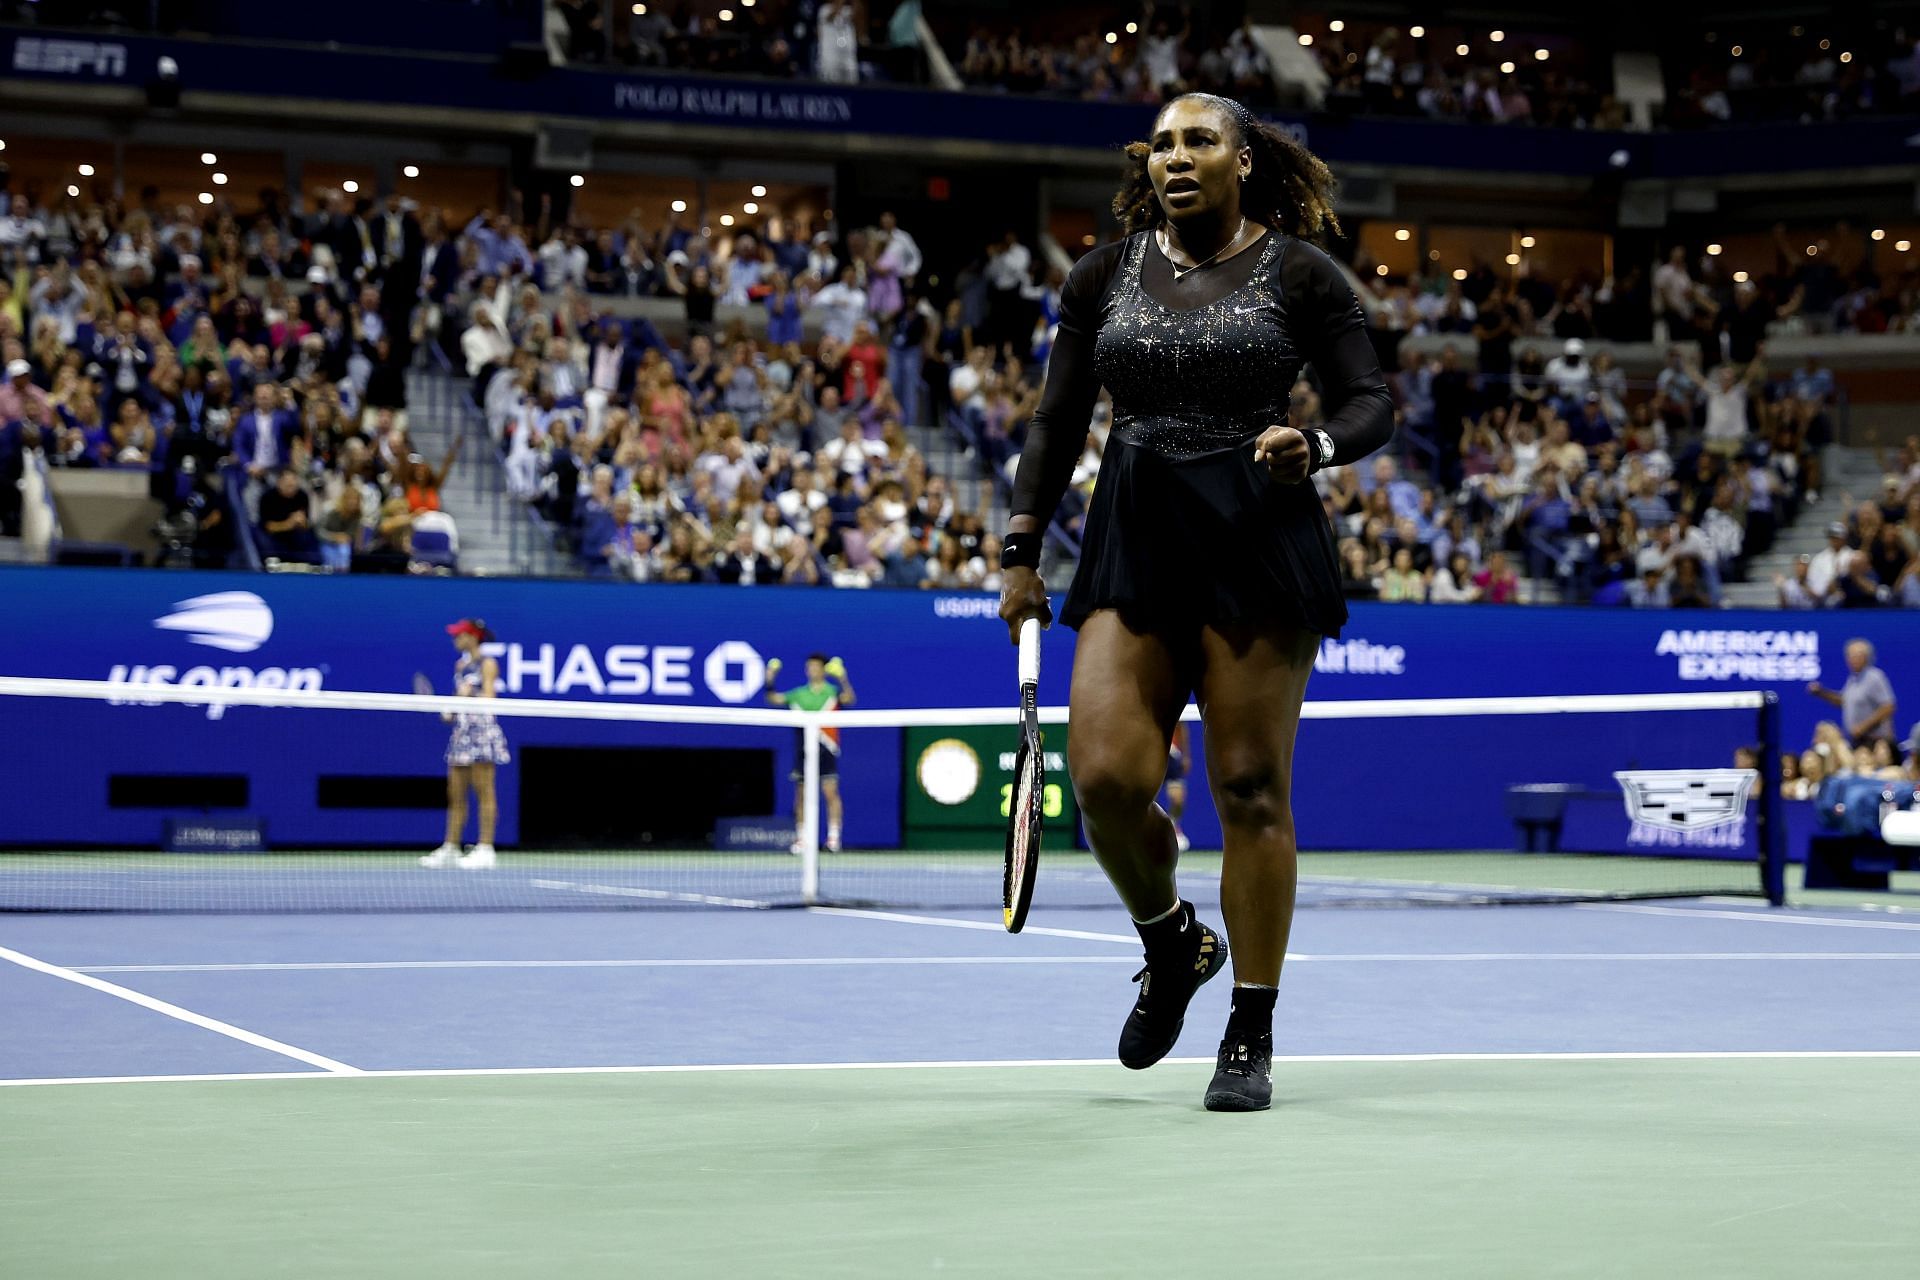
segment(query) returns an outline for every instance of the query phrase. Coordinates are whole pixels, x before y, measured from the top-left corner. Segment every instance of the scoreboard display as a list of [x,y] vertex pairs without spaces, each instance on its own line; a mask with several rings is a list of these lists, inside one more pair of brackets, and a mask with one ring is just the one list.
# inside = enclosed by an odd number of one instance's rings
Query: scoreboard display
[[[974,727],[916,727],[903,730],[905,801],[903,836],[906,849],[998,849],[1004,845],[1018,746],[1018,730],[1013,727]],[[1046,781],[1042,799],[1044,815],[1051,830],[1074,833],[1068,840],[1077,840],[1078,816],[1066,770],[1067,725],[1050,725],[1043,728]]]

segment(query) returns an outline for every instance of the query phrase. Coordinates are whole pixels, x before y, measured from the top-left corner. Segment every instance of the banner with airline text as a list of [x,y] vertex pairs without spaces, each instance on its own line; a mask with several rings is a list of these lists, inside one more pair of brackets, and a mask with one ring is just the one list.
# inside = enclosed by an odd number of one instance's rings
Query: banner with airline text
[[[335,740],[322,753],[308,726],[333,713],[222,705],[218,690],[233,687],[410,692],[416,671],[449,692],[454,655],[445,625],[475,615],[493,628],[504,697],[642,701],[708,707],[758,705],[770,659],[785,662],[780,684],[796,683],[809,652],[842,657],[864,708],[1011,705],[1015,696],[1014,653],[990,596],[902,592],[12,567],[0,571],[0,674],[120,681],[183,686],[207,689],[205,705],[138,707],[0,697],[13,803],[0,808],[0,846],[99,842],[158,843],[162,813],[102,807],[111,774],[245,770],[274,844],[351,845],[431,841],[438,820],[429,812],[320,805],[316,773],[416,777],[438,773],[447,729],[433,716],[358,713],[348,760]],[[1364,605],[1340,638],[1322,642],[1308,694],[1315,700],[1767,689],[1782,697],[1785,746],[1797,751],[1836,710],[1806,693],[1810,681],[1840,687],[1850,638],[1872,642],[1902,704],[1898,737],[1920,718],[1920,615],[1901,612],[1685,612],[1465,606]],[[1640,715],[1529,723],[1469,719],[1310,721],[1300,731],[1293,802],[1303,847],[1433,847],[1436,815],[1446,816],[1444,847],[1511,847],[1514,829],[1501,800],[1508,785],[1578,783],[1617,791],[1616,770],[1731,767],[1731,747],[1752,741],[1751,717],[1691,733]],[[849,843],[894,847],[903,835],[903,742],[895,731],[849,732],[842,766]],[[796,734],[509,719],[515,745],[677,744],[740,745],[743,733],[776,751],[783,778]],[[1046,634],[1041,702],[1066,702],[1075,635],[1056,626]],[[1219,832],[1206,791],[1204,731],[1198,736],[1189,834],[1208,845]],[[517,793],[510,777],[502,789],[503,841],[514,840]]]

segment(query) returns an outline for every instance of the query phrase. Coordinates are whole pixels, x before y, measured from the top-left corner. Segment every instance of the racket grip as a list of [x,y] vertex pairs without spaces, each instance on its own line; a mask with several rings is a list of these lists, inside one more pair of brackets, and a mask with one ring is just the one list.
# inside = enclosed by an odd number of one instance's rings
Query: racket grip
[[1040,668],[1040,645],[1041,627],[1038,619],[1028,618],[1022,622],[1019,634],[1019,649],[1018,668],[1020,685],[1024,689],[1030,686],[1037,686]]

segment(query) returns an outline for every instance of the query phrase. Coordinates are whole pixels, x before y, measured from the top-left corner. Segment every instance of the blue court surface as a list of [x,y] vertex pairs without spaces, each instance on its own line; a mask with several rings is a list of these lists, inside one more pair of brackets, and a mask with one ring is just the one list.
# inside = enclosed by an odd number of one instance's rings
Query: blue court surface
[[[960,1123],[1001,1163],[927,1166],[942,1199],[926,1222],[963,1214],[976,1178],[1044,1177],[1060,1212],[1096,1212],[1056,1179],[1087,1175],[1126,1150],[1120,1138],[1188,1145],[1188,1158],[1270,1162],[1276,1195],[1339,1195],[1327,1212],[1358,1225],[1378,1202],[1360,1186],[1333,1189],[1311,1172],[1319,1152],[1371,1153],[1380,1196],[1409,1160],[1432,1177],[1488,1178],[1472,1134],[1486,1137],[1510,1208],[1530,1195],[1529,1161],[1581,1160],[1661,1180],[1680,1148],[1742,1161],[1773,1152],[1771,1189],[1730,1188],[1698,1211],[1794,1204],[1811,1176],[1852,1176],[1845,1221],[1750,1223],[1721,1273],[1702,1252],[1693,1274],[1912,1275],[1920,1238],[1910,1166],[1920,1124],[1920,915],[1881,910],[1787,910],[1710,902],[1301,912],[1276,1020],[1276,1110],[1262,1116],[1209,1116],[1198,1105],[1229,995],[1224,980],[1202,990],[1170,1063],[1132,1074],[1111,1061],[1140,949],[1120,912],[1040,911],[1017,938],[983,915],[848,910],[414,914],[0,916],[0,1130],[22,1138],[0,1176],[17,1213],[13,1275],[102,1275],[79,1231],[88,1187],[113,1201],[129,1238],[99,1257],[151,1258],[150,1274],[335,1274],[249,1267],[283,1223],[239,1207],[285,1171],[277,1145],[291,1143],[324,1174],[314,1212],[394,1257],[439,1246],[441,1228],[385,1219],[377,1171],[358,1163],[404,1126],[543,1117],[517,1139],[523,1156],[580,1121],[570,1090],[617,1090],[618,1107],[592,1094],[595,1131],[700,1114],[694,1148],[731,1169],[735,1145],[794,1141],[807,1159],[785,1166],[827,1184],[869,1159],[897,1171],[903,1148],[934,1161],[913,1097]],[[756,1165],[712,1184],[733,1209],[688,1231],[649,1228],[656,1268],[603,1270],[575,1244],[620,1237],[619,1225],[575,1222],[529,1254],[496,1240],[467,1274],[530,1274],[533,1258],[588,1274],[691,1274],[717,1263],[752,1268],[754,1204],[776,1218],[810,1193]],[[1080,1241],[1072,1221],[1036,1233],[1025,1265],[1003,1271],[890,1215],[889,1245],[867,1266],[782,1246],[759,1274],[1016,1274],[1030,1265],[1069,1274],[1131,1274],[1142,1254]],[[1534,1275],[1544,1247],[1521,1231],[1480,1270],[1467,1255],[1422,1252],[1387,1226],[1378,1253],[1342,1266],[1339,1242],[1291,1240],[1333,1274]],[[687,1153],[664,1136],[635,1169],[527,1167],[526,1179],[646,1184]],[[192,1269],[168,1225],[182,1213],[231,1242],[232,1269]],[[482,1186],[449,1208],[516,1203],[521,1180],[460,1149],[450,1154]],[[1639,1257],[1594,1239],[1550,1274],[1607,1275]],[[1027,1161],[1014,1137],[1028,1125],[1065,1144]],[[185,1164],[202,1180],[191,1200],[158,1186]],[[361,1135],[352,1151],[309,1145],[316,1127]],[[1833,1271],[1773,1270],[1834,1258],[1847,1240],[1863,1250]],[[403,1093],[419,1106],[397,1118],[381,1110]],[[1516,1134],[1501,1115],[1510,1104],[1534,1126]],[[1429,1141],[1444,1131],[1468,1135],[1452,1152]],[[1699,1189],[1696,1173],[1662,1194]],[[1814,1241],[1798,1253],[1775,1236]]]

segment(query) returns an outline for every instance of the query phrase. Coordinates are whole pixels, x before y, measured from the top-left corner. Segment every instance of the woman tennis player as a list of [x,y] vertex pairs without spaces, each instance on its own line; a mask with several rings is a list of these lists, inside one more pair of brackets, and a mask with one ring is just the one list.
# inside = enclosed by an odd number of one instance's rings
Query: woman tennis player
[[[496,863],[494,839],[497,816],[495,767],[510,763],[508,744],[495,716],[483,713],[461,713],[451,716],[454,728],[444,756],[448,767],[448,804],[445,840],[436,850],[421,859],[422,865],[437,868],[457,865],[465,869],[491,869]],[[467,618],[446,627],[459,653],[453,674],[456,696],[489,699],[496,697],[499,673],[496,659],[480,654],[481,646],[495,636],[478,618]],[[463,855],[460,841],[466,823],[469,789],[477,797],[479,842]]]
[[[1082,257],[1066,283],[1043,395],[1020,460],[1005,547],[1002,616],[1016,635],[1024,618],[1052,618],[1038,566],[1042,539],[1082,450],[1099,387],[1112,392],[1114,416],[1062,620],[1079,631],[1072,683],[1069,767],[1094,852],[1135,921],[1147,952],[1137,1000],[1121,1031],[1118,1056],[1128,1068],[1147,1068],[1173,1048],[1193,993],[1225,962],[1227,947],[1175,890],[1176,830],[1156,802],[1178,713],[1195,696],[1207,731],[1210,785],[1224,826],[1223,911],[1233,945],[1234,1003],[1204,1104],[1211,1110],[1262,1110],[1271,1103],[1271,1019],[1294,906],[1297,855],[1289,795],[1296,726],[1317,644],[1346,623],[1332,534],[1308,477],[1318,468],[1360,460],[1390,437],[1392,403],[1354,296],[1330,260],[1306,238],[1334,224],[1330,175],[1321,160],[1232,100],[1189,93],[1161,110],[1149,142],[1129,145],[1130,173],[1113,206],[1130,235]],[[1289,393],[1303,362],[1313,364],[1323,385],[1327,422],[1309,434],[1288,425]]]

